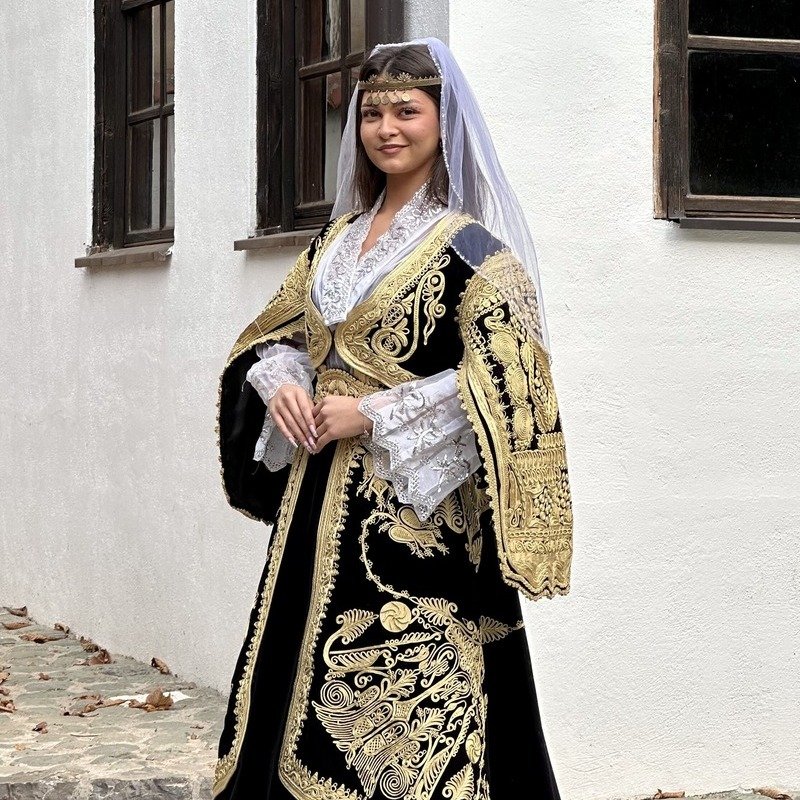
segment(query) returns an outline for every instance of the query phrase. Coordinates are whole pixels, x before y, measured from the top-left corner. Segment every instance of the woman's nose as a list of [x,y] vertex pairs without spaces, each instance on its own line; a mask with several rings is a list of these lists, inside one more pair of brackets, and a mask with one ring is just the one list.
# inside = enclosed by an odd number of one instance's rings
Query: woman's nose
[[396,125],[391,115],[387,114],[382,116],[379,128],[379,134],[384,137],[387,137],[397,132]]

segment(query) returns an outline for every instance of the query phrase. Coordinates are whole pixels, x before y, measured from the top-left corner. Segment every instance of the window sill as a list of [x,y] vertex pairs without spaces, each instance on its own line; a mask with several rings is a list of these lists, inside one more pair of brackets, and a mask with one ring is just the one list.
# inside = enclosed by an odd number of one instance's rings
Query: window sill
[[773,231],[800,232],[800,219],[783,219],[755,217],[685,217],[678,220],[679,227],[690,229],[735,230],[748,231]]
[[162,242],[155,244],[140,245],[117,249],[111,249],[85,256],[76,258],[74,264],[76,268],[108,267],[141,265],[157,265],[165,263],[171,255],[173,242]]
[[317,235],[316,231],[291,231],[265,235],[260,235],[234,241],[234,250],[258,250],[275,249],[284,247],[301,248],[306,248]]

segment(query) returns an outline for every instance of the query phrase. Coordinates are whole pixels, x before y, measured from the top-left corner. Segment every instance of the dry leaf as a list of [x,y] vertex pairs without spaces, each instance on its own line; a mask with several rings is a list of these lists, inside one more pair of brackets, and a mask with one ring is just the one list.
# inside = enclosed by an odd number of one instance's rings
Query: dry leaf
[[13,713],[16,709],[13,701],[10,697],[6,699],[0,697],[0,712],[6,712]]
[[30,626],[32,623],[29,621],[15,621],[11,622],[3,622],[2,624],[6,630],[16,630],[21,628]]
[[763,787],[759,788],[754,788],[752,792],[771,798],[771,800],[793,800],[790,796],[772,787]]
[[10,694],[10,690],[6,687],[0,686],[0,695],[8,695]]
[[41,680],[50,680],[50,678],[49,674],[42,672],[41,671],[38,675],[38,679]]
[[69,716],[87,716],[101,708],[119,705],[125,701],[121,700],[107,700],[97,693],[88,693],[70,698],[79,702],[74,703],[68,708],[62,708],[62,715]]
[[656,793],[653,797],[653,800],[661,800],[664,798],[683,798],[686,796],[685,791],[675,792],[663,792],[662,790],[658,789]]
[[163,674],[171,674],[171,671],[167,664],[162,660],[154,656],[151,661],[151,665],[157,669]]
[[79,641],[83,649],[88,652],[94,652],[100,649],[99,646],[90,639],[84,636],[80,636]]
[[139,702],[134,699],[130,700],[129,707],[134,708],[141,708],[147,711],[168,710],[173,706],[174,702],[171,696],[163,694],[161,687],[158,687],[147,695],[144,702]]
[[87,659],[87,664],[104,664],[113,663],[113,660],[109,652],[105,649],[101,648],[96,654]]
[[106,649],[101,648],[96,654],[86,659],[73,662],[73,665],[93,665],[113,663],[113,659]]
[[28,745],[23,743],[18,743],[14,745],[14,749],[18,751],[21,751],[27,749]]
[[97,708],[103,704],[103,697],[99,694],[94,693],[92,694],[86,694],[71,698],[80,701],[72,704],[69,708],[62,708],[62,715],[69,716],[78,716],[83,717],[97,710]]
[[54,629],[62,631],[67,634],[70,630],[69,626],[66,625],[62,623],[55,623],[54,625]]
[[20,635],[21,639],[37,643],[44,643],[59,640],[66,638],[64,635],[53,635],[41,633],[24,633]]
[[14,608],[6,606],[5,605],[4,609],[13,615],[18,616],[27,616],[28,612],[27,609],[27,605],[20,608]]
[[0,683],[4,682],[10,675],[11,674],[7,671],[0,671]]
[[47,721],[42,721],[35,726],[32,730],[36,732],[48,733],[47,726]]

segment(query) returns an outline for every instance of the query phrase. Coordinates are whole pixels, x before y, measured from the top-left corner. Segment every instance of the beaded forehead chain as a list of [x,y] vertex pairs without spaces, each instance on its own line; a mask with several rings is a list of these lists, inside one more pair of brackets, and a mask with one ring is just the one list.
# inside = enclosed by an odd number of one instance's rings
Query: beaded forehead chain
[[420,78],[413,76],[406,72],[401,72],[395,75],[375,75],[366,80],[357,82],[357,89],[365,91],[364,101],[368,104],[377,105],[382,104],[406,102],[412,98],[407,90],[417,87],[442,84],[442,78],[438,76],[424,77]]

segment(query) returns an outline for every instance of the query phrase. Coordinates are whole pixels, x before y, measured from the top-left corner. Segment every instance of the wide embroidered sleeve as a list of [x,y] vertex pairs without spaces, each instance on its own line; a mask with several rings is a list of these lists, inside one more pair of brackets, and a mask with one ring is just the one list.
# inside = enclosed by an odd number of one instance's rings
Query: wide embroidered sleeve
[[462,407],[458,393],[455,370],[449,369],[428,377],[405,382],[395,387],[364,396],[357,408],[374,423],[371,437],[365,437],[365,446],[373,454],[375,475],[390,480],[400,501],[412,505],[421,521],[428,518],[444,497],[466,480],[480,465],[475,435]]
[[465,352],[457,374],[458,387],[478,441],[484,467],[501,572],[505,581],[533,600],[568,593],[570,581],[573,517],[564,438],[548,353],[511,311],[496,287],[513,278],[508,269],[524,270],[517,260],[500,255],[488,258],[480,273],[469,279],[457,317]]
[[282,470],[270,471],[253,461],[254,450],[265,422],[265,404],[255,387],[246,379],[250,369],[261,360],[256,350],[262,345],[287,344],[305,331],[305,302],[311,263],[348,220],[345,215],[327,223],[306,249],[300,254],[281,285],[262,311],[240,334],[229,354],[220,377],[217,416],[217,434],[223,487],[229,503],[246,515],[270,523],[275,521],[290,469],[288,463]]
[[315,371],[305,346],[305,333],[301,331],[290,338],[274,343],[263,343],[256,345],[255,350],[259,359],[248,370],[246,377],[265,404],[264,424],[256,444],[253,456],[254,460],[263,462],[270,471],[276,471],[292,461],[297,447],[291,443],[277,427],[269,411],[268,403],[279,387],[290,383],[301,387],[312,395]]

